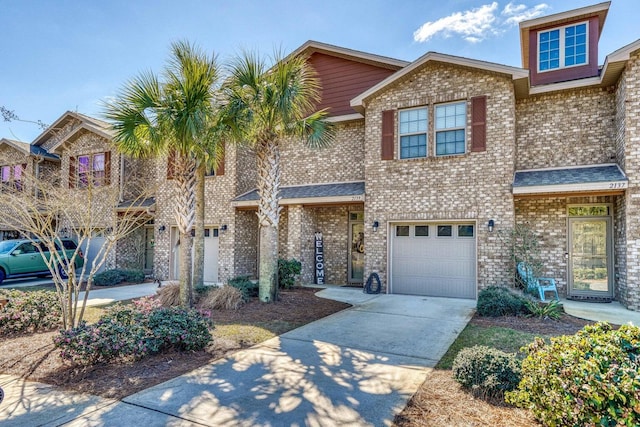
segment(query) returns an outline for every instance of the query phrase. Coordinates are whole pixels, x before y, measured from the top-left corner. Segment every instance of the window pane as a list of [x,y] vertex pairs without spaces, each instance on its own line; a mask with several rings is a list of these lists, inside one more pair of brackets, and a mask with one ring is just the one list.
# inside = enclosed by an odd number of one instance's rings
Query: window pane
[[104,184],[105,170],[105,154],[97,154],[93,156],[93,180],[94,185],[99,186]]
[[440,237],[451,237],[452,235],[452,226],[450,225],[438,225],[437,228],[437,236]]
[[474,226],[472,225],[459,225],[458,228],[458,237],[474,237]]
[[436,133],[436,154],[439,155],[464,154],[465,150],[465,130],[457,130],[453,131],[441,131]]
[[86,187],[88,184],[88,176],[90,165],[90,160],[89,156],[79,156],[78,159],[78,185],[81,187]]
[[422,157],[426,156],[426,134],[416,134],[418,135],[404,136],[400,137],[400,150],[401,158],[405,158]]
[[219,235],[219,230],[218,228],[214,228],[213,231],[213,237],[218,237]]
[[401,236],[399,237],[405,236],[409,236],[409,226],[396,226],[396,236]]
[[7,182],[10,181],[11,177],[11,167],[9,166],[3,166],[1,172],[2,180],[3,182]]
[[429,227],[427,226],[415,226],[415,236],[418,237],[428,236],[429,234]]

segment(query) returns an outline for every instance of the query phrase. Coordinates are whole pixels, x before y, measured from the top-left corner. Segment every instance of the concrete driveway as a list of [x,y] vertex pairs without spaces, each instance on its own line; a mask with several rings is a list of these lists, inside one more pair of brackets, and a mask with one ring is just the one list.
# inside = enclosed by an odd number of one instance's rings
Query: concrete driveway
[[395,414],[402,410],[408,400],[468,322],[475,308],[475,301],[469,300],[389,295],[365,295],[358,289],[336,288],[322,291],[320,295],[354,304],[352,308],[304,326],[212,364],[128,397],[123,400],[78,417],[68,425],[132,425],[140,421],[146,427],[158,425],[254,426],[332,426],[339,425],[362,426],[379,426],[390,425]]

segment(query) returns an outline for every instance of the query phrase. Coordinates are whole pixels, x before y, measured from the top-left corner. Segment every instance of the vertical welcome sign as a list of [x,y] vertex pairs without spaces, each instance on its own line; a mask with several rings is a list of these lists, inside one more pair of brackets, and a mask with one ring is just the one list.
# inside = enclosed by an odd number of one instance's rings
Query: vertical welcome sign
[[324,258],[323,236],[321,232],[316,232],[315,235],[314,253],[315,275],[315,284],[321,285],[325,284]]

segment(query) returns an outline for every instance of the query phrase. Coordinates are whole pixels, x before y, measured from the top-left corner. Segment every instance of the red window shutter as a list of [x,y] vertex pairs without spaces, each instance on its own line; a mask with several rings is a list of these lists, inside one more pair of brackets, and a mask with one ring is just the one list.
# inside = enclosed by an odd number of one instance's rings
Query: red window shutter
[[106,186],[110,185],[111,181],[111,152],[105,152],[104,154],[105,158],[104,175],[104,185]]
[[395,133],[395,110],[386,110],[382,112],[382,131],[381,154],[381,160],[390,160],[394,159]]
[[220,176],[224,175],[225,171],[225,152],[226,148],[224,144],[224,142],[220,153],[220,157],[218,160],[217,169],[216,167],[215,174],[216,176]]
[[74,157],[70,157],[69,160],[69,175],[68,173],[69,188],[75,188],[76,184],[77,177],[76,174],[76,158]]
[[175,175],[176,150],[171,150],[169,153],[168,157],[167,170],[167,179],[174,179]]
[[471,98],[472,119],[471,140],[471,151],[474,152],[486,151],[486,96],[480,96]]

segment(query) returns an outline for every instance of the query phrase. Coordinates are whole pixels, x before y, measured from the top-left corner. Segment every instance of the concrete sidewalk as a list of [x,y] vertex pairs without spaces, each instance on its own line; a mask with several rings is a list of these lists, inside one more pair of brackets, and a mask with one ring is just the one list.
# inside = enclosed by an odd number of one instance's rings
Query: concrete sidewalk
[[[87,306],[105,305],[117,301],[139,298],[144,296],[155,295],[158,288],[157,283],[142,283],[140,284],[107,288],[101,288],[95,287],[90,290],[89,294],[89,298],[87,302]],[[79,292],[79,301],[82,301],[84,297],[85,292]]]
[[[72,397],[81,403],[50,405],[45,411],[51,415],[45,425],[98,426],[113,426],[142,424],[146,427],[172,425],[243,426],[309,425],[314,426],[337,425],[368,426],[389,425],[471,318],[476,301],[468,300],[392,295],[367,295],[355,288],[332,288],[321,292],[321,296],[351,303],[354,307],[319,320],[181,376],[116,402],[94,397]],[[0,407],[0,425],[40,425],[30,421],[29,411],[9,412],[3,403]],[[30,396],[35,412],[44,396]],[[73,398],[64,392],[56,401],[63,403]]]

